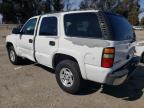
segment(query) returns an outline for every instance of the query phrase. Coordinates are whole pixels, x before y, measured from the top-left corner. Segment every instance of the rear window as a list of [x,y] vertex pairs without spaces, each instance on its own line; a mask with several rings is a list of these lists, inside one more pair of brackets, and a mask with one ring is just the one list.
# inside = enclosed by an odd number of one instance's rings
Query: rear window
[[111,37],[112,39],[111,40],[119,41],[126,40],[132,40],[134,38],[133,34],[133,30],[132,26],[124,17],[112,14],[107,13],[105,14],[108,20],[107,19],[108,23],[108,24],[112,33],[113,36]]
[[102,35],[98,19],[96,13],[75,13],[73,14],[67,14],[64,16],[64,20],[65,34],[68,36],[73,37],[77,37],[90,38],[88,37],[93,38],[102,38]]

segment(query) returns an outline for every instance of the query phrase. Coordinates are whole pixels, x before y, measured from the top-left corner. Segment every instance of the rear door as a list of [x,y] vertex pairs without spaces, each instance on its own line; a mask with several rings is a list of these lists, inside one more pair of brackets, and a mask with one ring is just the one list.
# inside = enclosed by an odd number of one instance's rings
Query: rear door
[[58,18],[55,16],[50,16],[44,15],[46,16],[42,16],[40,22],[38,31],[35,41],[35,52],[36,60],[39,61],[37,62],[46,66],[52,67],[52,58],[53,54],[57,51],[58,47]]

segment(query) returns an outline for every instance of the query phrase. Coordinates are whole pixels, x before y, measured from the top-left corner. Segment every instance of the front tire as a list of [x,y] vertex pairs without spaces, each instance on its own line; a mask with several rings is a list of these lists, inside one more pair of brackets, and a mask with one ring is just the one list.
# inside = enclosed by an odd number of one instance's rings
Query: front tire
[[73,61],[69,60],[63,60],[65,61],[61,61],[56,67],[56,78],[57,82],[61,88],[65,91],[69,93],[74,94],[78,93],[82,85],[82,78],[81,76],[79,67],[77,63]]
[[8,49],[8,53],[9,59],[12,64],[16,65],[20,64],[21,58],[17,56],[17,55],[13,46],[10,46]]

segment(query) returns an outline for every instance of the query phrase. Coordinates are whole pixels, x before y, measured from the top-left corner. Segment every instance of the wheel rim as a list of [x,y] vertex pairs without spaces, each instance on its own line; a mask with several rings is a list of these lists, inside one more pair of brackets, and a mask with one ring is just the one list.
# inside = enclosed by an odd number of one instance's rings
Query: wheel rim
[[15,53],[12,49],[10,52],[10,59],[13,63],[15,60]]
[[67,87],[71,87],[73,85],[74,81],[74,77],[70,69],[66,68],[62,68],[64,69],[61,69],[60,74],[60,79],[63,85]]

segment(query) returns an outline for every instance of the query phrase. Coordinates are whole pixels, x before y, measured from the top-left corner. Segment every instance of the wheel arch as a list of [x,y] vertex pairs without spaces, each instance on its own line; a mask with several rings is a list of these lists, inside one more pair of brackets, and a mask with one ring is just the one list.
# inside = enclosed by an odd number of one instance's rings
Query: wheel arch
[[53,67],[55,68],[58,63],[63,60],[67,60],[66,59],[74,61],[78,63],[77,59],[74,57],[70,55],[60,53],[56,53],[53,57],[52,62]]
[[63,60],[67,60],[66,59],[74,61],[78,64],[82,78],[87,79],[86,76],[84,64],[77,58],[79,57],[75,57],[71,54],[57,53],[53,56],[52,62],[52,66],[55,70],[57,64],[61,61]]
[[12,42],[7,42],[6,45],[7,51],[11,45],[12,46],[14,47],[14,46]]

